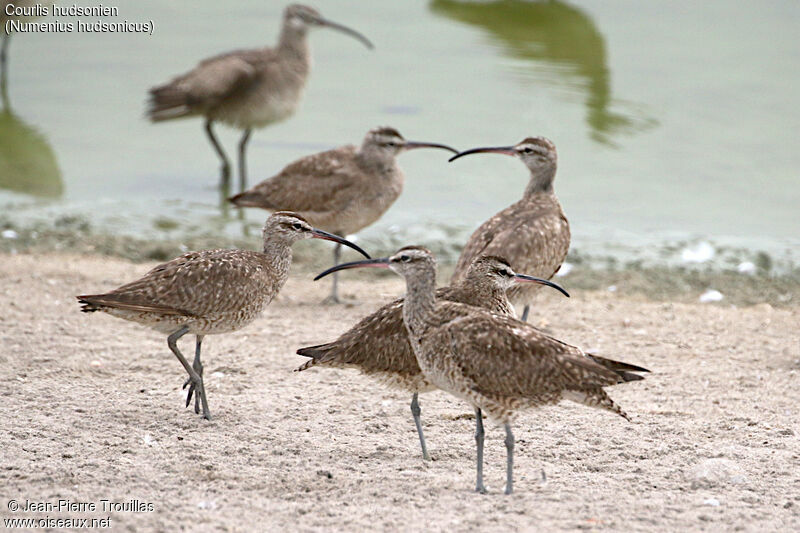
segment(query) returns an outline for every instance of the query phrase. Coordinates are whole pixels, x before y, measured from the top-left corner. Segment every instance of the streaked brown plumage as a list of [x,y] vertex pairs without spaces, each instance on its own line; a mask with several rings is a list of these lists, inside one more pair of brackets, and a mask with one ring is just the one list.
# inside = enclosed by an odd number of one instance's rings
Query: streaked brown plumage
[[[231,198],[231,202],[240,207],[257,207],[269,210],[291,210],[302,214],[317,227],[342,235],[353,234],[377,221],[397,199],[402,192],[405,176],[396,161],[396,156],[406,150],[425,147],[443,149],[458,153],[454,148],[435,143],[408,141],[392,127],[380,127],[368,131],[360,147],[348,145],[308,156],[293,162],[276,175]],[[334,285],[330,300],[338,301],[335,276]],[[335,251],[334,263],[338,263],[338,246]]]
[[512,493],[513,437],[510,424],[519,409],[557,403],[563,398],[608,410],[628,418],[606,393],[603,387],[639,378],[633,372],[646,370],[635,366],[608,360],[599,364],[580,349],[552,338],[534,327],[508,316],[461,303],[439,300],[435,294],[436,265],[432,254],[424,248],[406,247],[389,258],[358,262],[358,266],[378,266],[390,268],[406,278],[407,290],[403,307],[403,317],[418,364],[428,380],[435,386],[465,400],[475,407],[478,428],[476,434],[478,453],[476,490],[484,492],[482,473],[483,436],[482,411],[486,411],[490,418],[505,425],[508,457],[506,493]]
[[[501,255],[505,257],[520,270],[534,276],[550,279],[560,268],[568,252],[570,241],[570,231],[569,224],[553,188],[557,165],[557,155],[555,145],[545,137],[530,137],[514,146],[491,148],[478,148],[465,151],[451,159],[474,153],[492,152],[516,156],[522,160],[530,170],[530,179],[521,199],[493,216],[475,230],[462,251],[454,273],[454,280],[458,280],[465,275],[467,268],[474,257],[483,254]],[[511,287],[508,297],[514,305],[525,305],[522,320],[526,321],[528,309],[539,286],[525,286]]]
[[197,67],[163,85],[151,89],[148,116],[155,122],[193,116],[204,116],[206,120],[206,132],[222,163],[223,182],[227,183],[230,167],[227,157],[213,131],[213,123],[219,121],[244,131],[239,147],[240,187],[244,189],[246,180],[245,149],[253,128],[260,128],[286,119],[295,112],[301,100],[311,66],[311,56],[306,36],[310,27],[321,26],[332,28],[354,36],[370,48],[372,44],[362,35],[346,27],[325,19],[314,8],[295,4],[286,8],[280,37],[277,47],[234,51],[203,60]]
[[[403,389],[413,394],[411,408],[417,428],[424,460],[429,458],[419,418],[418,394],[436,389],[421,372],[409,341],[402,314],[403,298],[399,298],[367,316],[333,342],[299,349],[297,354],[312,358],[296,370],[302,371],[314,366],[353,367],[391,387]],[[498,313],[514,316],[514,310],[506,296],[506,289],[518,282],[535,281],[525,276],[516,275],[505,259],[493,256],[482,256],[474,260],[463,280],[453,286],[436,289],[437,299],[459,302],[488,309]]]
[[[296,241],[309,238],[320,238],[344,243],[366,254],[353,244],[338,237],[314,228],[301,216],[288,212],[278,212],[269,217],[263,229],[263,252],[229,249],[221,249],[190,252],[152,269],[141,278],[104,294],[77,296],[84,312],[103,311],[114,316],[145,325],[169,335],[168,344],[189,374],[192,387],[187,398],[187,407],[195,391],[195,411],[199,412],[199,402],[202,402],[204,417],[210,418],[202,380],[202,365],[200,359],[200,348],[204,335],[225,333],[241,329],[257,318],[280,290],[288,276],[292,258],[291,246]],[[197,336],[195,361],[191,368],[176,346],[177,340],[188,332]]]

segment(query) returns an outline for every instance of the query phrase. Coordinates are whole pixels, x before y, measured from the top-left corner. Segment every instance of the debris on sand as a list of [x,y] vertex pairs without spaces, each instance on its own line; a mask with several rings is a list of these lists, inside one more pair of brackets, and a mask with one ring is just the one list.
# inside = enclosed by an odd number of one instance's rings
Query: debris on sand
[[718,302],[724,299],[723,295],[719,290],[710,289],[705,292],[699,297],[699,302],[704,303]]

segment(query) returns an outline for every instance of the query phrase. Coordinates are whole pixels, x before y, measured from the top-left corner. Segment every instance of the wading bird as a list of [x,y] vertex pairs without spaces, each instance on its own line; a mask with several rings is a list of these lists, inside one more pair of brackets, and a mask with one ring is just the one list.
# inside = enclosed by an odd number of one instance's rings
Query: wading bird
[[[360,147],[347,145],[308,156],[291,163],[278,174],[231,198],[231,202],[240,207],[257,207],[270,210],[289,210],[301,213],[317,227],[345,236],[354,234],[378,220],[402,193],[405,176],[396,161],[396,156],[408,150],[422,148],[435,148],[457,153],[455,149],[442,144],[406,140],[398,131],[390,127],[379,127],[368,132]],[[331,295],[326,300],[338,304],[337,276],[334,275]],[[339,263],[340,246],[334,249],[334,265]]]
[[[142,324],[168,335],[168,345],[190,377],[184,385],[191,384],[186,402],[187,408],[194,393],[196,414],[200,412],[201,403],[204,418],[211,419],[203,381],[203,368],[200,358],[201,344],[205,335],[227,333],[243,328],[252,322],[274,298],[287,280],[292,260],[291,246],[300,239],[317,238],[344,244],[369,257],[361,248],[343,238],[312,227],[302,216],[290,212],[276,212],[268,218],[263,229],[263,251],[220,249],[191,252],[155,267],[141,278],[104,294],[77,296],[84,312],[103,311],[113,316]],[[177,341],[185,334],[196,334],[195,358],[193,364],[189,364],[178,348]]]
[[[471,261],[479,255],[488,254],[504,256],[518,269],[531,275],[549,279],[559,270],[568,252],[570,241],[570,231],[569,224],[553,188],[557,165],[557,155],[555,145],[545,137],[530,137],[513,146],[478,148],[467,150],[456,155],[450,161],[474,153],[498,153],[518,157],[529,169],[530,179],[521,199],[493,216],[475,230],[462,251],[454,273],[454,280],[458,281],[465,275]],[[521,320],[526,322],[531,303],[536,293],[537,285],[513,286],[509,292],[509,298],[514,305],[525,305]]]
[[192,70],[175,78],[168,83],[151,89],[148,114],[151,121],[158,122],[179,118],[198,116],[205,117],[205,129],[209,139],[221,161],[222,182],[225,189],[229,186],[230,164],[227,156],[213,130],[213,123],[221,122],[243,131],[238,150],[239,162],[240,190],[246,188],[246,148],[253,129],[260,128],[287,119],[296,111],[304,91],[311,65],[311,55],[306,35],[311,27],[325,27],[353,36],[372,49],[372,43],[356,31],[327,19],[311,7],[295,4],[287,7],[284,13],[282,29],[277,47],[233,51],[204,60]]
[[[411,410],[418,434],[424,460],[430,460],[421,424],[418,394],[436,389],[421,371],[414,355],[403,320],[403,297],[386,305],[364,318],[333,342],[299,349],[297,354],[312,358],[296,370],[302,371],[314,366],[353,367],[391,387],[398,388],[412,393]],[[563,288],[546,280],[515,273],[505,259],[494,256],[481,256],[473,261],[464,278],[453,286],[436,289],[437,300],[460,302],[477,307],[481,307],[499,314],[515,316],[514,309],[506,295],[506,289],[518,283],[538,283],[550,286],[569,296]],[[317,279],[326,275],[330,269],[318,275]]]
[[476,435],[477,461],[476,492],[486,492],[483,480],[483,446],[484,436],[482,413],[486,412],[489,418],[504,425],[506,434],[507,461],[505,493],[513,492],[513,461],[514,439],[510,423],[520,409],[556,403],[564,399],[608,410],[628,419],[624,411],[613,402],[602,387],[640,379],[636,372],[647,372],[645,368],[586,355],[581,349],[562,342],[519,320],[474,306],[437,299],[435,294],[436,264],[432,252],[420,247],[404,247],[390,257],[342,264],[335,268],[381,267],[391,269],[405,278],[407,287],[403,309],[403,317],[412,347],[421,371],[434,386],[466,401],[474,407],[477,423]]

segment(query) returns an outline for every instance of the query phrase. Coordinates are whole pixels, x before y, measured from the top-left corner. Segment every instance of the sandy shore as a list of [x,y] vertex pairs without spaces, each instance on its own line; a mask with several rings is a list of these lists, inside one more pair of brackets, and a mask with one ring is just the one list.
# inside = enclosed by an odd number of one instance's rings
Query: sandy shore
[[[305,359],[293,354],[298,346],[330,340],[376,306],[402,292],[400,279],[343,275],[344,293],[357,304],[320,307],[329,285],[311,282],[308,273],[297,271],[261,319],[240,333],[207,338],[204,347],[209,403],[215,418],[210,424],[183,406],[183,372],[160,334],[106,315],[79,313],[74,294],[105,291],[144,273],[151,265],[101,257],[57,255],[0,255],[0,518],[41,517],[106,518],[119,530],[250,530],[256,527],[307,530],[425,529],[435,531],[506,530],[800,530],[800,339],[800,306],[775,309],[766,304],[749,307],[658,302],[611,293],[574,291],[570,300],[547,294],[531,320],[563,339],[652,369],[647,380],[610,389],[611,396],[634,418],[633,424],[610,414],[570,404],[524,413],[516,424],[516,494],[502,495],[505,454],[502,429],[488,426],[485,469],[490,495],[474,494],[474,420],[468,406],[439,392],[422,396],[423,421],[434,461],[422,463],[406,395],[388,390],[352,371],[321,369],[292,373]],[[58,504],[58,499],[95,503],[95,512],[11,512],[11,500]],[[101,500],[142,503],[144,511],[103,512]],[[183,342],[185,353],[191,353],[191,341]]]

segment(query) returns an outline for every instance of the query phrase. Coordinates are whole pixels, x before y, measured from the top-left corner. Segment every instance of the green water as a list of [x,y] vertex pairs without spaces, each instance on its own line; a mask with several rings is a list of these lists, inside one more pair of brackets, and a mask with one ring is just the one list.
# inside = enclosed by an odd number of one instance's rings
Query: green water
[[[800,142],[800,4],[794,0],[764,2],[694,1],[645,2],[630,0],[460,2],[439,0],[394,2],[324,1],[313,3],[325,16],[361,31],[377,45],[371,52],[349,37],[321,28],[310,35],[315,64],[302,109],[291,120],[254,133],[249,152],[250,183],[267,178],[295,159],[312,152],[359,140],[376,125],[394,125],[409,139],[444,142],[463,149],[475,146],[512,144],[529,135],[545,135],[557,143],[560,161],[556,189],[573,227],[573,248],[585,252],[663,262],[678,261],[685,243],[707,240],[718,250],[738,246],[796,263],[800,254]],[[199,59],[225,50],[271,44],[276,40],[283,2],[120,1],[118,21],[154,21],[154,34],[28,33],[11,38],[8,89],[11,111],[0,114],[0,210],[17,225],[80,214],[104,231],[148,237],[202,231],[237,235],[263,221],[264,212],[247,211],[244,221],[220,208],[217,161],[197,120],[152,125],[143,118],[147,89],[193,66]],[[405,193],[384,217],[362,235],[366,240],[391,237],[392,242],[443,243],[456,248],[478,223],[520,197],[528,174],[518,161],[500,156],[472,156],[449,165],[441,152],[419,150],[400,156],[407,178]],[[222,140],[232,154],[239,133],[222,130]]]

